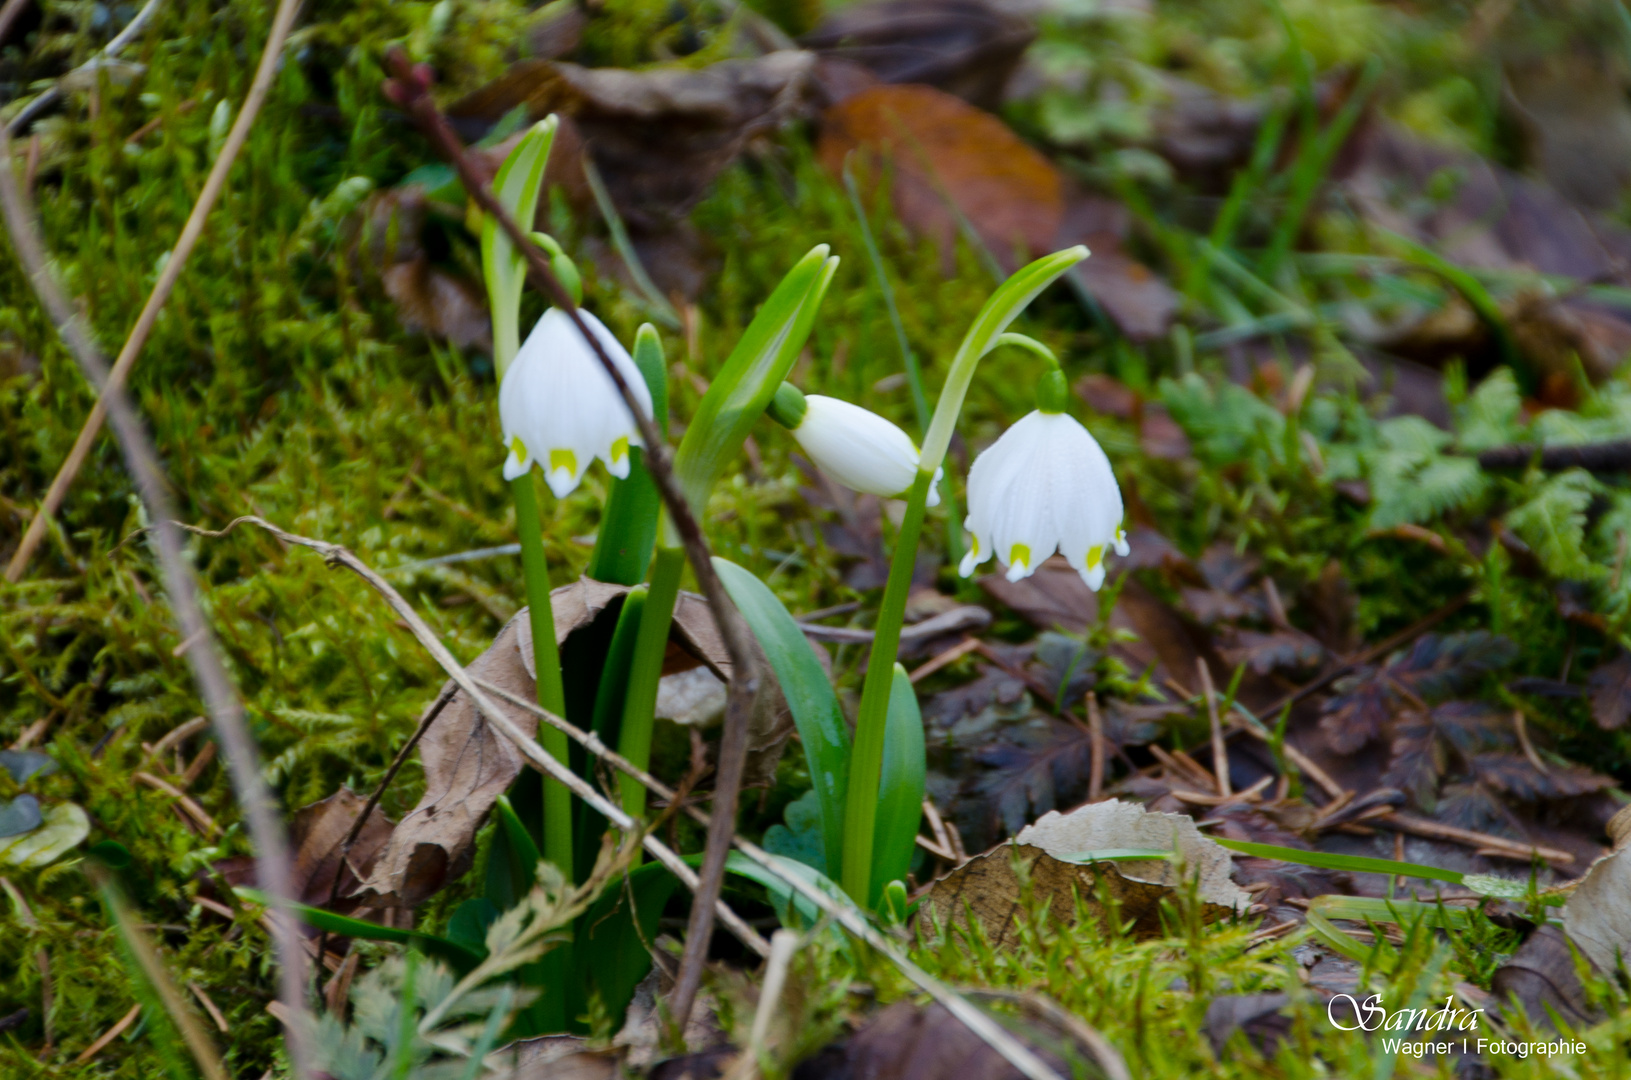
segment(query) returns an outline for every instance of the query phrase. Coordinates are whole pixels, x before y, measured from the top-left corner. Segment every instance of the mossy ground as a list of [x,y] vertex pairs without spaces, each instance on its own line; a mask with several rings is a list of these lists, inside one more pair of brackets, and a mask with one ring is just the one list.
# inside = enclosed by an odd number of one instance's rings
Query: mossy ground
[[[364,185],[384,191],[432,155],[378,93],[384,47],[395,41],[436,65],[449,96],[499,73],[530,16],[510,2],[387,3],[309,4],[280,76],[201,244],[143,353],[132,384],[188,520],[212,527],[254,512],[292,531],[343,543],[378,569],[513,540],[512,511],[502,482],[494,387],[487,359],[401,330],[348,212]],[[235,1074],[256,1077],[275,1060],[268,942],[253,922],[227,926],[192,903],[215,860],[248,851],[227,775],[212,764],[191,792],[225,829],[208,841],[191,831],[161,794],[132,784],[148,743],[201,711],[162,590],[118,448],[102,438],[23,582],[0,590],[0,743],[42,720],[60,772],[30,786],[44,801],[74,799],[134,857],[125,879],[179,982],[197,982],[221,1008],[232,1030],[219,1040]],[[225,127],[220,105],[241,100],[271,14],[266,4],[174,0],[128,55],[144,69],[124,86],[107,80],[43,126],[35,192],[57,269],[109,353],[123,340],[188,212]],[[350,786],[371,791],[441,680],[441,673],[364,584],[253,532],[191,543],[204,595],[278,796],[290,810]],[[1332,1030],[1300,988],[1294,938],[1250,947],[1251,925],[1203,928],[1175,905],[1171,936],[1144,943],[1031,923],[1025,946],[1007,955],[963,944],[922,944],[918,958],[956,984],[1045,992],[1108,1034],[1142,1076],[1388,1075],[1371,1042]],[[1100,419],[1091,425],[1166,534],[1191,552],[1219,538],[1250,549],[1288,579],[1310,581],[1335,556],[1359,595],[1359,630],[1376,640],[1471,588],[1477,596],[1446,628],[1521,629],[1519,672],[1554,677],[1568,654],[1584,667],[1608,652],[1612,637],[1577,633],[1558,616],[1547,583],[1510,575],[1501,547],[1462,561],[1401,541],[1365,541],[1366,517],[1302,462],[1290,429],[1268,438],[1244,420],[1236,468],[1149,460],[1129,425]],[[768,163],[734,167],[695,215],[720,265],[683,335],[666,335],[675,418],[681,423],[755,306],[798,254],[823,241],[845,258],[796,381],[915,425],[892,331],[843,188],[815,167],[802,132],[779,140]],[[31,1018],[0,1037],[0,1071],[9,1076],[155,1076],[165,1072],[140,1023],[84,1066],[73,1059],[131,1007],[133,986],[95,893],[72,859],[12,878],[32,912],[0,903],[0,1013],[29,1006]],[[94,400],[9,255],[0,261],[0,342],[30,370],[0,380],[0,549],[9,551]],[[794,611],[856,599],[803,504],[787,438],[760,430],[757,463],[725,478],[706,517],[716,550],[764,575]],[[1475,57],[1436,82],[1425,77],[1442,20],[1357,1],[1325,15],[1292,12],[1321,66],[1351,60],[1374,37],[1409,89],[1395,107],[1486,152],[1501,149]],[[909,339],[926,366],[930,391],[991,283],[976,252],[960,248],[956,275],[944,277],[938,253],[875,216]],[[393,578],[460,659],[474,658],[522,599],[514,558],[407,571]],[[1174,19],[1164,37],[1128,54],[1147,65],[1187,62],[1241,92],[1286,78],[1249,47],[1279,25],[1212,4]],[[1102,332],[1062,291],[1039,302],[1023,328],[1056,348],[1071,376],[1103,370],[1148,391],[1183,362],[1168,344],[1140,351]],[[807,1052],[870,1002],[846,989],[853,977],[887,1001],[908,989],[885,965],[821,946],[801,960],[794,996],[809,1019],[798,1046]],[[1213,993],[1287,989],[1297,1002],[1291,1039],[1268,1060],[1238,1044],[1215,1056],[1202,1032]],[[998,352],[983,368],[960,432],[976,448],[1029,408],[1033,388],[1023,359]],[[587,558],[605,478],[594,472],[576,495],[550,507],[545,538],[555,581],[571,581]],[[106,40],[87,5],[49,4],[37,44],[18,70],[51,75]],[[1376,446],[1375,422],[1337,382],[1321,387],[1306,425],[1325,446]],[[1591,727],[1583,702],[1566,702],[1549,721],[1559,749],[1626,778],[1626,743]],[[1481,920],[1444,958],[1429,999],[1459,978],[1482,984],[1511,939]],[[1377,955],[1373,978],[1392,1000],[1408,998],[1437,954],[1423,934]],[[590,272],[589,301],[624,340],[644,316],[634,300]],[[1626,1075],[1618,1020],[1571,1063],[1578,1076]],[[761,830],[803,786],[790,758],[783,784],[747,817]],[[413,805],[420,783],[409,767],[384,798],[388,813]],[[49,957],[52,1048],[46,1049],[37,950]],[[1524,501],[1523,487],[1485,491],[1467,514]],[[471,267],[473,244],[453,223],[448,260]],[[1551,1075],[1533,1062],[1497,1062],[1503,1076]],[[597,48],[625,63],[630,41],[613,33]],[[432,925],[462,896],[460,884],[424,914]],[[1600,537],[1583,533],[1575,548],[1601,558]],[[844,654],[838,674],[851,683],[858,657]],[[954,666],[926,690],[967,674]],[[564,222],[569,237],[599,226]]]

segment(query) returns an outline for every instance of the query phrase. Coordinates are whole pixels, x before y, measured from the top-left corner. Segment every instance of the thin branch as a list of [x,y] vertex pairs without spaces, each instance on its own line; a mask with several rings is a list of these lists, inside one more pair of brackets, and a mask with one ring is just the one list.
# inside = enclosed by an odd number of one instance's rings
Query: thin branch
[[1602,442],[1542,447],[1531,445],[1512,445],[1494,448],[1478,453],[1478,464],[1485,469],[1521,468],[1535,462],[1542,470],[1553,471],[1579,467],[1593,472],[1614,472],[1631,470],[1631,438]]
[[[255,847],[257,879],[278,912],[289,912],[288,886],[292,878],[286,837],[262,776],[257,748],[244,720],[242,708],[197,600],[197,582],[182,547],[169,486],[149,437],[121,388],[110,383],[106,362],[51,273],[31,203],[17,183],[8,138],[0,137],[0,204],[17,258],[27,271],[38,299],[89,380],[106,394],[107,412],[149,519],[159,524],[155,531],[160,569],[182,639],[198,641],[185,655],[229,763],[234,785]],[[294,918],[276,919],[273,940],[279,966],[279,998],[292,1019],[287,1040],[291,1075],[299,1080],[309,1074],[305,1050],[304,963]]]
[[[58,470],[6,570],[6,581],[16,583],[22,574],[90,452],[106,418],[108,396],[121,390],[205,227],[206,220],[225,185],[229,173],[276,76],[280,56],[300,5],[300,0],[280,0],[250,89],[186,222],[144,306],[121,349],[99,399],[84,423],[69,454]],[[128,40],[129,27],[108,48]],[[4,137],[8,139],[22,116],[7,127]],[[159,1],[152,0],[131,26]]]
[[[288,532],[256,516],[240,516],[219,530],[207,530],[185,524],[179,527],[202,537],[222,538],[244,523],[259,527],[284,543],[308,548],[318,553],[330,567],[343,567],[358,575],[381,595],[441,667],[501,735],[513,742],[530,765],[567,787],[618,828],[627,832],[640,830],[640,824],[540,746],[496,706],[479,683],[461,666],[410,604],[383,577],[345,547]],[[702,880],[677,854],[648,833],[642,837],[643,847],[702,899]],[[707,902],[716,906],[723,922],[747,945],[762,956],[768,956],[769,944],[719,901],[717,891]]]
[[[700,823],[711,824],[712,817],[678,799],[678,793],[611,750],[593,733],[583,731],[528,699],[469,676],[400,594],[380,575],[343,547],[286,532],[258,517],[240,517],[218,531],[181,526],[202,536],[222,537],[241,524],[255,524],[284,542],[312,548],[331,565],[343,566],[366,580],[406,622],[413,633],[500,733],[508,737],[535,767],[564,782],[621,829],[631,819],[519,730],[486,696],[488,691],[561,730],[598,757],[672,803],[680,803],[687,814]],[[855,906],[837,902],[798,874],[787,871],[769,853],[734,833],[730,841],[749,859],[781,879],[788,888],[892,961],[910,979],[1031,1080],[1062,1080],[1055,1072],[996,1022],[962,996],[927,973],[900,952],[893,941],[875,929]],[[648,852],[669,851],[647,835],[644,842]],[[768,944],[759,955],[768,957]]]
[[735,819],[747,750],[749,724],[758,689],[759,672],[748,631],[713,568],[704,534],[674,475],[672,454],[660,431],[606,351],[599,338],[590,332],[571,296],[555,276],[543,252],[492,193],[483,170],[473,160],[429,94],[430,68],[411,65],[404,51],[394,48],[385,59],[394,76],[385,86],[386,95],[409,112],[424,135],[457,172],[467,192],[504,232],[524,261],[531,279],[572,321],[620,393],[639,430],[645,449],[645,463],[657,486],[721,636],[733,668],[717,765],[714,797],[701,874],[702,885],[688,925],[685,950],[670,1001],[670,1018],[676,1032],[684,1031],[700,984]]
[[109,60],[117,57],[145,28],[165,0],[149,0],[121,32],[96,55],[56,81],[54,85],[30,101],[4,126],[7,137],[20,131],[62,95],[62,87],[70,77],[95,70]]

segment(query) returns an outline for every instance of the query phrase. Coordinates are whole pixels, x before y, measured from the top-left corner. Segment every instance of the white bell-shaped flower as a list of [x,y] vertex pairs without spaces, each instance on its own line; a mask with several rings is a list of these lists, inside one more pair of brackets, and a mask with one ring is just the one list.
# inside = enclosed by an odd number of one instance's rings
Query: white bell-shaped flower
[[[917,477],[920,450],[901,428],[872,411],[842,400],[820,395],[803,396],[804,413],[790,429],[797,442],[817,467],[834,480],[854,490],[885,497],[903,497],[908,493]],[[926,505],[937,505],[939,498],[937,486],[931,483]]]
[[[576,489],[593,458],[599,457],[614,477],[628,476],[630,447],[643,446],[636,423],[616,385],[566,312],[552,307],[541,317],[506,372],[498,398],[504,441],[510,452],[503,469],[506,481],[525,475],[535,460],[544,470],[546,481],[557,499]],[[649,390],[628,352],[595,316],[580,308],[580,314],[636,396],[648,418],[653,410]]]
[[1057,549],[1093,590],[1099,589],[1105,577],[1104,557],[1108,548],[1125,557],[1129,550],[1122,527],[1123,505],[1118,485],[1106,455],[1083,425],[1061,411],[1036,411],[1022,418],[976,459],[969,473],[966,527],[972,542],[958,569],[964,577],[994,555],[1008,565],[1007,578],[1012,582],[1028,576]]

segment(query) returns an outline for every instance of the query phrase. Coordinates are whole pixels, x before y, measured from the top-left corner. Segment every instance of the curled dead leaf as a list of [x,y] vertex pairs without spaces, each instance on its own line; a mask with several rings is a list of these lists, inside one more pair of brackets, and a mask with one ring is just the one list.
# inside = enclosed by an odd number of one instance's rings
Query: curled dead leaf
[[[397,826],[356,897],[374,907],[415,906],[467,870],[474,854],[474,837],[495,802],[518,776],[523,764],[520,753],[484,719],[462,691],[455,694],[419,744],[426,785],[420,801]],[[682,592],[677,604],[663,671],[668,674],[705,666],[728,683],[732,667],[703,597]],[[491,646],[466,667],[472,677],[492,683],[517,696],[531,700],[536,692],[530,625],[525,608],[503,627]],[[749,758],[743,783],[751,784],[770,778],[793,726],[790,713],[773,680],[763,683],[749,733]],[[558,645],[603,617],[614,618],[629,588],[583,579],[552,591],[552,607]],[[527,735],[535,733],[538,721],[529,712],[500,703],[510,720]]]
[[[1231,860],[1228,851],[1200,834],[1191,817],[1149,812],[1134,804],[1111,800],[1082,806],[1068,814],[1050,813],[1020,832],[1017,838],[965,863],[933,885],[924,908],[945,926],[966,926],[969,916],[980,922],[989,941],[1000,947],[1006,944],[1022,908],[1025,880],[1059,926],[1071,926],[1076,920],[1078,898],[1103,921],[1109,914],[1102,902],[1112,900],[1136,936],[1149,936],[1161,933],[1160,902],[1196,876],[1199,898],[1210,921],[1250,907],[1251,897],[1230,881]],[[1172,851],[1173,859],[1074,861],[1086,853],[1130,849]]]

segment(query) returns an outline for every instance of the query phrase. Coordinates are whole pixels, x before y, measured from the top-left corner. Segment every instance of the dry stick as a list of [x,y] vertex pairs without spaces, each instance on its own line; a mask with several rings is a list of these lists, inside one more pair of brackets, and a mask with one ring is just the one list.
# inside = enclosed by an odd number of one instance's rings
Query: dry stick
[[[288,532],[257,516],[241,516],[219,530],[206,530],[192,526],[180,526],[188,531],[208,538],[223,538],[241,524],[256,525],[284,543],[305,547],[317,552],[330,567],[340,566],[353,572],[375,589],[407,625],[409,630],[493,726],[516,746],[533,767],[566,786],[619,829],[635,832],[640,824],[546,751],[495,705],[478,683],[456,660],[407,601],[379,574],[343,546]],[[701,899],[703,886],[697,874],[673,851],[649,833],[642,838],[642,845]],[[742,941],[761,956],[768,956],[769,943],[718,900],[717,891],[711,903],[717,906],[721,920]],[[523,699],[500,695],[520,707]],[[557,727],[566,724],[543,712]]]
[[1096,693],[1090,690],[1087,695],[1087,709],[1091,741],[1090,748],[1090,775],[1088,797],[1088,802],[1097,802],[1102,797],[1105,765],[1104,754],[1104,739],[1103,722]]
[[9,33],[12,25],[31,0],[6,0],[4,6],[0,8],[0,42],[3,42]]
[[[149,437],[122,390],[115,387],[105,398],[110,419],[149,519],[160,524],[156,531],[158,562],[182,638],[207,631],[186,657],[229,764],[235,789],[256,851],[256,877],[277,911],[289,910],[290,859],[284,833],[261,774],[258,751],[245,723],[241,705],[198,603],[196,577],[183,552],[168,483]],[[89,380],[99,388],[107,384],[107,366],[49,269],[44,246],[28,196],[17,187],[7,138],[0,137],[0,205],[15,253],[27,272],[40,302]],[[305,1016],[302,954],[293,920],[285,920],[272,938],[279,965],[279,995],[290,1015],[300,1021]],[[304,1024],[292,1026],[287,1040],[291,1075],[298,1080],[308,1075]]]
[[141,1004],[136,1004],[124,1016],[75,1058],[74,1065],[81,1065],[93,1059],[99,1052],[131,1026],[141,1011]]
[[1214,758],[1213,769],[1219,794],[1227,799],[1232,793],[1226,744],[1218,710],[1217,696],[1210,672],[1204,659],[1197,655],[1196,666],[1209,716],[1212,749]]
[[700,985],[734,825],[747,748],[749,722],[757,694],[759,674],[748,631],[713,568],[706,539],[672,472],[672,455],[662,434],[606,351],[599,337],[590,332],[571,296],[555,276],[543,252],[492,193],[486,179],[429,95],[430,69],[411,66],[404,51],[393,48],[386,60],[396,77],[386,85],[386,94],[408,111],[422,131],[455,168],[469,195],[503,230],[525,262],[530,278],[572,321],[620,393],[638,427],[645,447],[645,462],[659,490],[728,653],[732,669],[699,890],[688,923],[685,949],[669,1003],[671,1029],[677,1036],[685,1030]]
[[[107,398],[122,389],[127,377],[203,231],[208,216],[224,186],[229,173],[276,75],[277,63],[299,7],[299,0],[281,0],[250,89],[183,229],[116,360],[100,398],[85,421],[68,456],[58,470],[5,573],[7,582],[17,583],[46,532],[47,524],[59,509],[68,489],[86,460],[107,415]],[[188,634],[182,644],[190,648],[194,637]],[[4,137],[9,139],[10,127]]]
[[164,0],[149,0],[120,33],[97,54],[60,78],[48,89],[27,103],[5,126],[7,136],[21,130],[62,95],[62,88],[72,76],[94,71],[107,61],[114,58],[143,31]]
[[[220,537],[244,522],[263,528],[282,541],[314,549],[331,565],[343,566],[365,579],[405,621],[413,634],[488,719],[536,768],[567,785],[620,828],[633,828],[635,822],[528,737],[484,695],[489,691],[561,730],[598,757],[672,803],[680,801],[676,792],[609,749],[593,733],[585,732],[533,702],[468,675],[403,597],[381,576],[344,547],[288,533],[259,518],[245,516],[214,532],[183,525],[198,535]],[[916,965],[896,948],[895,943],[872,927],[855,907],[838,903],[799,875],[785,870],[765,851],[733,833],[730,840],[745,856],[781,879],[787,886],[862,941],[886,956],[913,982],[1031,1080],[1062,1080],[1057,1074],[990,1017]],[[648,835],[642,843],[689,888],[698,891],[697,876],[668,849]],[[732,930],[751,947],[750,935],[760,943],[754,949],[766,957],[770,948],[752,929]],[[686,804],[682,809],[693,819],[710,827],[717,818]],[[954,825],[947,824],[955,852],[964,858]],[[719,903],[720,920],[728,922],[729,909]]]

